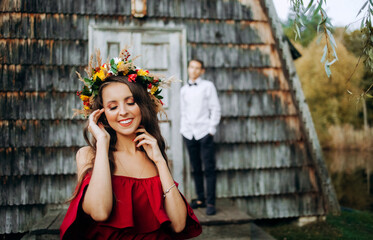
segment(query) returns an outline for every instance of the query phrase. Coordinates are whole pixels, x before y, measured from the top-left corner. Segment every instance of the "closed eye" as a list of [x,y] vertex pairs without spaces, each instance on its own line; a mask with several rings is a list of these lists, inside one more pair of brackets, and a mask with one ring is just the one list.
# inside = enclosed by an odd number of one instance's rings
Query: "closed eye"
[[118,107],[116,106],[112,107],[111,106],[110,110],[114,110]]
[[126,104],[131,106],[135,104],[134,98],[131,96],[129,98],[128,96],[125,100],[125,102]]

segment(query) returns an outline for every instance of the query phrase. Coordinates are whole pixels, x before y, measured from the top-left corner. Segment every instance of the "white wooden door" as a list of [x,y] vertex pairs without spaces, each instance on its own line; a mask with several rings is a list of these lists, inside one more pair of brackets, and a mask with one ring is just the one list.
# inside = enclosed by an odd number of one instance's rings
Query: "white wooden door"
[[[135,65],[152,72],[165,74],[167,76],[174,76],[178,79],[182,79],[186,73],[182,66],[186,66],[185,59],[184,34],[182,30],[172,29],[136,28],[112,28],[96,26],[89,26],[89,53],[93,53],[96,48],[100,49],[103,61],[108,58],[117,57],[121,49],[126,45],[130,46],[129,50],[131,55],[131,58],[140,55],[141,57],[135,60]],[[179,96],[181,82],[176,82],[168,89],[163,89],[164,103],[164,107],[167,114],[167,119],[162,117],[161,128],[162,134],[165,139],[167,147],[167,153],[174,179],[181,184],[179,189],[183,191],[183,185],[186,184],[184,173],[184,161],[182,143],[182,139],[179,131],[180,127]]]

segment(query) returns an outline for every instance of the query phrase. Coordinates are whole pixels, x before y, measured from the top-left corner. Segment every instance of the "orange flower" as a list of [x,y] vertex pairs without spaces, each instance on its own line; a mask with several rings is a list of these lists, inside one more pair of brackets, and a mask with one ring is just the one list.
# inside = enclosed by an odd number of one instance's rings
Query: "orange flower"
[[150,73],[149,72],[148,70],[139,69],[135,70],[137,71],[137,75],[140,76],[146,76]]
[[151,94],[154,94],[158,89],[158,87],[157,86],[153,86],[151,89]]
[[101,79],[103,81],[105,78],[105,74],[103,70],[99,70],[101,71],[96,72],[93,77],[93,80],[96,81],[97,79],[97,77]]
[[90,100],[88,99],[91,97],[84,95],[80,95],[81,100],[85,102]]

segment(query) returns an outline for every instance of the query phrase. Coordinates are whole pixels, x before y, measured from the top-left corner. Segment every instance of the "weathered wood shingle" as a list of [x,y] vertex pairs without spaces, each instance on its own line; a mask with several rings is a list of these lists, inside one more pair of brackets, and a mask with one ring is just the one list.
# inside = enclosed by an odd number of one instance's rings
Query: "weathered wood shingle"
[[247,142],[251,143],[260,142],[268,142],[291,141],[302,140],[302,135],[301,130],[299,127],[299,120],[297,116],[285,116],[287,117],[253,118],[222,118],[216,134],[215,139],[217,142],[228,143],[234,143]]
[[295,115],[297,114],[297,110],[292,103],[291,95],[289,92],[273,91],[263,92],[265,91],[245,91],[237,92],[226,91],[222,92],[218,92],[219,98],[219,102],[221,103],[222,111],[223,116],[230,117],[267,117]]
[[32,205],[8,206],[0,206],[0,231],[2,234],[6,233],[8,234],[13,233],[26,232],[29,230],[31,223],[39,219],[45,214],[45,205],[38,205],[30,204]]
[[282,90],[286,92],[289,88],[288,83],[285,78],[281,70],[277,68],[262,68],[258,69],[252,68],[224,68],[219,67],[215,68],[207,68],[204,77],[211,80],[216,86],[217,90],[238,91],[257,91],[278,90]]
[[72,119],[73,113],[74,115],[73,109],[79,109],[81,104],[80,99],[68,92],[9,92],[7,93],[0,93],[0,104],[2,112],[2,117],[9,120],[38,119],[48,120],[53,119]]
[[0,54],[2,57],[0,60],[0,64],[9,64],[40,65],[80,65],[87,61],[88,56],[87,41],[74,40],[46,40],[24,39],[0,39]]
[[321,215],[325,214],[324,202],[320,197],[318,193],[309,193],[307,194],[300,194],[278,195],[269,195],[265,196],[253,197],[237,198],[236,201],[241,208],[242,209],[246,209],[253,217],[260,216],[260,218],[271,218],[271,216],[276,216],[279,218],[285,218],[303,216],[308,216]]
[[[243,169],[231,171],[217,171],[217,197],[223,198],[228,197],[230,198],[252,196],[250,197],[261,196],[275,195],[298,194],[303,194],[313,192],[318,192],[318,187],[313,185],[310,179],[310,174],[314,174],[312,171],[304,167],[298,168],[259,169],[251,170],[247,170]],[[293,182],[295,184],[289,184],[289,182]],[[287,179],[283,179],[285,175]]]
[[[71,175],[41,175],[11,176],[1,177],[2,185],[1,191],[2,197],[0,201],[0,206],[26,205],[53,204],[58,204],[66,201],[66,196],[70,195],[73,191],[76,180],[75,174]],[[48,170],[48,162],[46,162],[46,167]],[[45,166],[37,166],[41,168]]]
[[0,147],[6,148],[11,147],[17,148],[20,147],[67,147],[84,146],[85,142],[83,138],[80,134],[84,126],[82,121],[72,120],[20,120],[14,121],[1,121],[0,131],[4,137],[0,141]]
[[[259,169],[269,169],[284,168],[308,166],[312,165],[312,161],[307,156],[306,148],[304,142],[294,141],[295,142],[259,143],[249,144],[249,143],[227,144],[219,144],[217,150],[217,164],[216,168],[220,171],[229,170],[243,170],[248,169],[252,170]],[[228,158],[231,161],[227,161]]]
[[48,147],[40,146],[38,147],[29,147],[25,148],[21,147],[13,148],[0,148],[0,176],[16,176],[49,175],[71,175],[75,174],[76,170],[75,155],[79,147]]
[[190,44],[188,47],[188,59],[195,58],[200,59],[206,63],[206,67],[221,67],[232,68],[255,67],[263,68],[268,67],[278,67],[280,66],[275,53],[270,45],[258,46],[243,46],[245,47],[237,46],[215,45],[200,45]]
[[21,91],[22,92],[34,92],[38,91],[45,92],[49,91],[62,92],[76,92],[80,85],[79,81],[70,80],[76,78],[76,71],[83,72],[85,67],[80,65],[76,66],[56,66],[34,65],[13,65],[0,65],[1,87],[2,91],[7,92]]
[[84,0],[75,0],[53,1],[40,1],[36,0],[32,1],[24,0],[3,0],[0,6],[0,11],[5,12],[15,12],[38,13],[54,13],[73,14],[96,15],[111,14],[126,15],[130,15],[130,8],[131,0],[104,0],[106,1],[94,0],[90,1]]

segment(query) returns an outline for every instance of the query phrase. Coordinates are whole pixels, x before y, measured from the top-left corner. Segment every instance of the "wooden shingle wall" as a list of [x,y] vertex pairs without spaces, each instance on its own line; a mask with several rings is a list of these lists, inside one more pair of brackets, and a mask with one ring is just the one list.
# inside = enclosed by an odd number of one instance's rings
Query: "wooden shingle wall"
[[317,165],[323,159],[315,161],[314,152],[308,141],[310,135],[304,125],[296,95],[300,87],[295,88],[289,80],[287,69],[284,65],[271,18],[267,16],[269,1],[251,0],[147,0],[148,13],[145,19],[135,19],[130,16],[130,0],[96,0],[92,1],[76,0],[43,1],[39,0],[3,0],[0,4],[0,178],[0,234],[25,232],[31,224],[45,213],[46,206],[58,206],[71,195],[75,184],[75,153],[79,147],[85,145],[82,135],[83,120],[72,119],[72,109],[81,107],[80,101],[74,94],[81,87],[74,71],[82,72],[88,61],[88,24],[140,27],[145,26],[185,28],[187,33],[187,59],[199,58],[205,62],[207,69],[204,77],[215,83],[222,108],[222,119],[215,139],[217,143],[218,197],[232,199],[245,211],[257,218],[276,218],[325,214],[324,179],[329,177],[321,173]]

